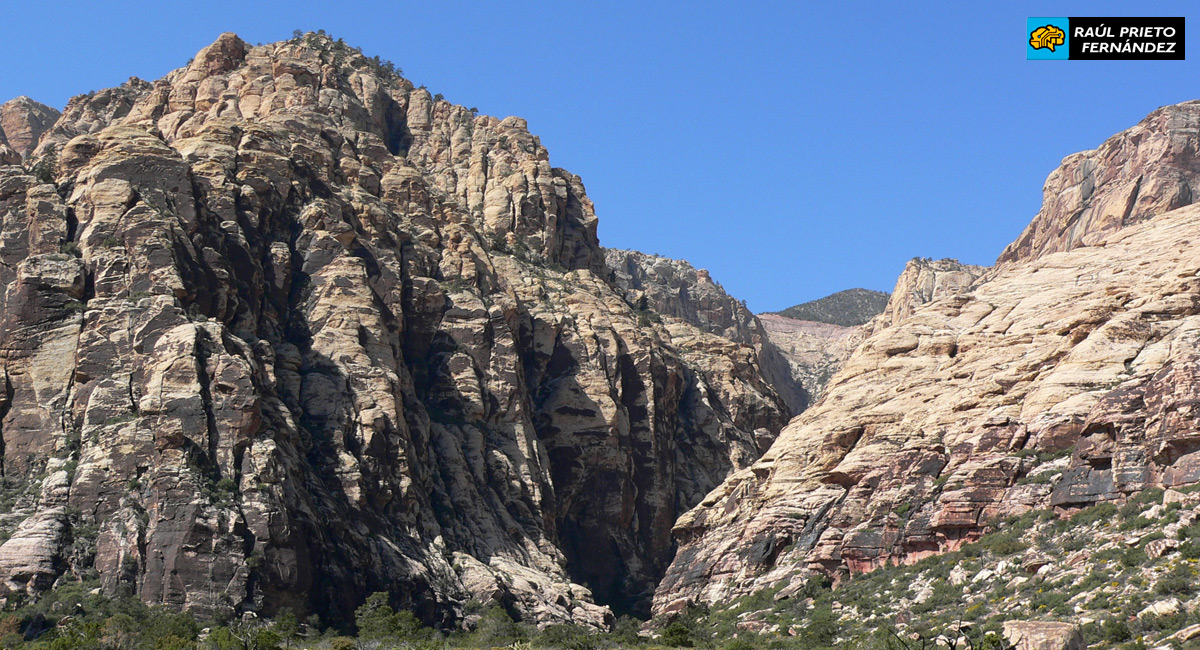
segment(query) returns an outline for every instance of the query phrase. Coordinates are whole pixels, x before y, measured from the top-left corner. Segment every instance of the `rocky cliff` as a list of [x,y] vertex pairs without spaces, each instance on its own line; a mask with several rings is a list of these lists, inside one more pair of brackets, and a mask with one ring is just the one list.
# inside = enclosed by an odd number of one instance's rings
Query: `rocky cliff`
[[766,313],[758,316],[769,340],[786,361],[794,381],[799,384],[810,403],[815,403],[823,394],[826,385],[865,336],[864,327],[847,327],[821,322],[794,319],[775,314]]
[[0,105],[0,146],[5,145],[23,159],[29,157],[39,142],[41,137],[58,119],[61,114],[57,110],[34,101],[27,97],[22,96]]
[[906,265],[900,276],[879,317],[869,323],[867,329],[873,331],[898,324],[910,316],[920,307],[931,302],[948,298],[968,291],[973,283],[989,269],[981,266],[963,264],[953,259],[932,260],[927,258],[913,258]]
[[907,263],[891,294],[861,289],[846,290],[775,313],[762,314],[758,317],[767,339],[787,363],[793,380],[806,396],[806,406],[819,400],[833,376],[839,371],[850,355],[869,334],[901,320],[923,304],[964,292],[987,268],[963,264],[951,259],[935,260],[915,258]]
[[758,363],[764,376],[788,407],[791,416],[802,411],[814,400],[800,377],[790,365],[790,360],[771,339],[763,323],[740,301],[729,295],[720,284],[716,283],[706,269],[696,269],[688,262],[628,250],[604,249],[605,258],[612,275],[612,282],[624,291],[627,301],[636,307],[659,315],[681,320],[705,331],[754,348],[758,354]]
[[643,611],[675,551],[670,531],[679,515],[767,449],[789,412],[766,379],[753,343],[734,332],[659,317],[610,280],[591,204],[578,177],[550,165],[547,152],[521,119],[485,117],[414,88],[387,64],[321,34],[254,48],[228,33],[168,76],[76,97],[48,129],[28,115],[2,126],[12,151],[0,167],[0,425],[3,457],[0,575],[7,591],[33,593],[74,579],[207,615],[290,609],[343,620],[367,593],[382,590],[429,622],[450,623],[469,601],[499,604],[526,620],[603,624],[609,610]]
[[[781,598],[802,587],[804,576],[816,570],[837,577],[954,549],[979,536],[1004,517],[1037,508],[1069,510],[1101,501],[1120,501],[1148,487],[1200,483],[1200,440],[1196,435],[1196,369],[1200,356],[1200,254],[1192,240],[1200,236],[1200,207],[1175,209],[1188,193],[1186,171],[1194,162],[1192,115],[1200,105],[1191,103],[1159,110],[1097,151],[1068,158],[1047,184],[1047,203],[1036,221],[992,270],[910,263],[885,314],[831,382],[823,399],[788,425],[768,453],[751,467],[736,473],[676,524],[680,550],[655,596],[656,611],[669,613],[695,601],[717,603],[772,586],[785,585]],[[1064,471],[1026,480],[1041,461],[1067,454]],[[1107,195],[1133,207],[1112,220]]]
[[1200,196],[1200,161],[1195,154],[1200,146],[1200,100],[1159,108],[1137,125],[1108,139],[1097,149],[1075,154],[1064,159],[1061,166],[1050,175],[1045,184],[1042,208],[1018,238],[1003,251],[998,261],[1002,264],[1097,243],[1113,232],[1170,210],[1191,204]]

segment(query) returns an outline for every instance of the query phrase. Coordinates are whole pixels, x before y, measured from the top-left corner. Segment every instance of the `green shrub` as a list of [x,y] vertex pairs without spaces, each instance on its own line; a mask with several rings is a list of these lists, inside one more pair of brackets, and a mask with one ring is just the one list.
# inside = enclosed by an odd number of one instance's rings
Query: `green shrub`
[[1186,541],[1179,546],[1179,552],[1182,557],[1186,559],[1200,559],[1200,544],[1197,544],[1190,541]]
[[1122,620],[1118,618],[1109,618],[1104,620],[1101,626],[1101,639],[1113,643],[1119,643],[1127,641],[1132,638],[1132,633],[1127,624]]
[[1192,583],[1193,577],[1191,569],[1187,564],[1177,564],[1167,571],[1157,582],[1154,589],[1157,594],[1164,595],[1181,594],[1185,595],[1192,593],[1193,589]]
[[806,647],[818,647],[830,645],[841,632],[841,626],[830,608],[826,607],[818,607],[813,610],[806,624],[803,629],[801,637]]
[[1111,521],[1118,514],[1118,509],[1114,504],[1108,503],[1105,503],[1086,508],[1072,515],[1068,521],[1071,527],[1077,527],[1089,525],[1098,522],[1102,522]]
[[388,601],[389,597],[386,592],[377,592],[369,596],[363,604],[355,610],[355,621],[360,637],[365,640],[404,640],[424,637],[422,625],[410,611],[394,611]]
[[832,589],[832,580],[828,577],[822,574],[816,574],[809,577],[800,591],[799,595],[804,598],[816,598],[828,592]]
[[525,641],[528,635],[524,629],[511,618],[503,608],[496,606],[486,611],[482,616],[470,637],[470,641],[475,645],[485,647],[508,645],[516,642]]
[[548,648],[566,650],[594,650],[601,647],[601,637],[593,631],[580,626],[565,624],[547,626],[535,639],[534,646],[541,648]]
[[36,164],[35,164],[28,170],[40,183],[47,184],[54,184],[55,180],[55,170],[57,163],[57,154],[53,148],[48,147],[46,151]]
[[732,638],[726,641],[720,646],[720,650],[758,650],[762,645],[762,641],[755,639],[751,639],[749,635],[743,635],[737,638]]
[[682,648],[689,648],[694,646],[693,632],[685,625],[679,621],[674,621],[665,628],[663,630],[660,640],[663,644],[673,647]]
[[1133,568],[1140,567],[1148,562],[1148,558],[1143,547],[1134,547],[1126,550],[1121,556],[1120,560],[1122,565],[1128,568]]
[[1140,515],[1132,519],[1128,519],[1122,522],[1119,527],[1119,530],[1124,531],[1140,530],[1146,528],[1155,523],[1155,520]]

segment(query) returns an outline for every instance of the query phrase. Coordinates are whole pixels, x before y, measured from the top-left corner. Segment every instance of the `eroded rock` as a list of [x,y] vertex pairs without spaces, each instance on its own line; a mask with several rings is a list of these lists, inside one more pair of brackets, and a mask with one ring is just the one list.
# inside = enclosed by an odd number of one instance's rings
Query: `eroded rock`
[[433,97],[343,44],[317,35],[256,47],[226,33],[184,67],[155,82],[138,81],[73,99],[31,154],[55,183],[0,165],[0,418],[5,478],[20,489],[59,464],[73,467],[53,493],[28,489],[0,522],[16,532],[0,550],[0,574],[9,588],[38,592],[66,572],[97,576],[107,591],[131,590],[147,602],[220,615],[289,609],[344,621],[368,593],[381,590],[431,624],[452,624],[469,601],[503,605],[529,621],[606,625],[616,608],[643,612],[675,551],[671,530],[677,516],[768,447],[788,416],[751,343],[679,321],[646,323],[610,279],[596,236],[596,216],[579,178],[557,167],[522,119],[486,117]]

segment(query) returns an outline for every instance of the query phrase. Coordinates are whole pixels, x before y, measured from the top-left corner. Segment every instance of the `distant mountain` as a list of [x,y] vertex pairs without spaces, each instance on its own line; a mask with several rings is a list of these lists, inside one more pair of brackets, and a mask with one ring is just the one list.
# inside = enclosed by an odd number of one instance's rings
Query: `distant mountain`
[[885,310],[890,296],[888,293],[860,288],[856,288],[838,292],[820,299],[796,305],[775,313],[789,318],[827,323],[847,327],[862,325]]

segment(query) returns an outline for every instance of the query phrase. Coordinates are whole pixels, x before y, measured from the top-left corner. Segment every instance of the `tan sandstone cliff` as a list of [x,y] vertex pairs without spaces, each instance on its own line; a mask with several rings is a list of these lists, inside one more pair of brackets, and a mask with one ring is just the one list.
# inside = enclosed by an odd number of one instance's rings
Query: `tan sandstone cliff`
[[[923,304],[966,291],[974,281],[986,271],[986,267],[962,264],[952,259],[932,260],[925,258],[913,258],[906,265],[881,312],[868,319],[868,315],[872,313],[861,298],[850,305],[854,325],[843,325],[788,317],[789,313],[805,313],[804,308],[849,294],[852,300],[857,292],[875,294],[864,290],[850,290],[780,312],[757,315],[762,328],[771,345],[786,362],[793,381],[805,397],[805,407],[819,400],[830,381],[862,341],[873,332],[899,322]],[[845,323],[835,303],[811,311],[832,311],[824,316],[829,319]]]
[[[797,589],[808,572],[819,571],[836,576],[945,551],[981,535],[991,522],[1034,508],[1073,508],[1105,500],[1119,500],[1148,486],[1178,486],[1200,482],[1200,438],[1196,438],[1196,372],[1200,344],[1200,208],[1184,207],[1197,141],[1194,116],[1200,104],[1190,103],[1158,110],[1144,122],[1092,151],[1069,157],[1050,178],[1042,212],[992,271],[954,269],[945,294],[921,306],[892,307],[831,381],[822,400],[788,425],[768,453],[749,468],[738,472],[678,521],[675,531],[682,545],[655,598],[656,612],[671,612],[691,602],[719,603],[783,582]],[[1021,482],[1039,453],[1070,452],[1069,468],[1055,483]],[[905,274],[918,279],[922,270],[910,268]]]
[[[609,279],[591,205],[577,176],[550,165],[548,153],[520,118],[496,119],[438,99],[338,41],[317,34],[255,48],[226,33],[184,67],[155,82],[138,81],[74,98],[29,154],[31,131],[2,122],[13,155],[0,155],[0,431],[3,447],[0,577],[6,590],[34,593],[71,579],[205,614],[291,610],[344,620],[370,591],[389,591],[395,606],[412,608],[428,623],[451,624],[469,601],[498,604],[527,621],[604,624],[608,608],[642,611],[674,552],[674,522],[730,473],[755,461],[787,420],[788,410],[763,375],[754,346],[677,320],[650,320]],[[14,124],[36,124],[29,111]]]
[[60,117],[59,111],[34,101],[28,97],[22,96],[0,105],[0,147],[6,145],[22,159],[28,158],[39,142],[41,137]]
[[1200,130],[1200,100],[1159,108],[1132,128],[1110,138],[1096,149],[1067,156],[1045,182],[1042,208],[1018,238],[1005,249],[997,262],[1001,264],[1093,244],[1116,230],[1144,221],[1164,212],[1193,203],[1200,195],[1200,166],[1196,154]]

